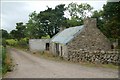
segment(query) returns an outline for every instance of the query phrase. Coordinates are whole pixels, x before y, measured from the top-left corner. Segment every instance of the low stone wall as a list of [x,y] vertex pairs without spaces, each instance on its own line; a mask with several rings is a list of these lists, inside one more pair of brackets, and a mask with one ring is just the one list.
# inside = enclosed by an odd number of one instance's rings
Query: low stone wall
[[120,57],[117,55],[120,55],[118,51],[92,51],[94,52],[89,51],[75,50],[71,50],[73,51],[69,51],[68,54],[68,60],[76,62],[81,62],[81,61],[85,62],[98,63],[106,64],[111,63],[117,65],[120,63]]

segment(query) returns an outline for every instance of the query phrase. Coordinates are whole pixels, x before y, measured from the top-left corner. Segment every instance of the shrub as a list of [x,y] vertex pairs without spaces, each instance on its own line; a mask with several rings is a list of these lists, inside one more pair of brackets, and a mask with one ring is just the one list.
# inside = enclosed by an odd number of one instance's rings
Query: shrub
[[6,39],[2,38],[2,46],[6,47]]
[[6,40],[6,44],[12,46],[22,48],[27,48],[28,50],[28,43],[29,39],[27,38],[23,38],[19,40],[19,41],[15,39],[8,39]]
[[4,46],[5,48],[6,46],[6,42],[5,38],[0,38],[0,45]]
[[22,38],[24,39],[19,40],[17,45],[20,47],[24,48],[28,48],[28,39],[26,38]]
[[16,46],[18,42],[17,40],[13,39],[7,39],[6,41],[7,45],[14,46]]

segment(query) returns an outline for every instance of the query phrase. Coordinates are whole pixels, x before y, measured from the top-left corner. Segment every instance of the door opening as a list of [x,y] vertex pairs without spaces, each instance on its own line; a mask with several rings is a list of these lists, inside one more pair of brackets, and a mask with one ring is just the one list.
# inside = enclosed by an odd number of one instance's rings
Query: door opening
[[46,43],[46,50],[49,50],[49,43]]
[[59,56],[59,45],[60,44],[56,43],[56,52]]
[[62,49],[62,45],[61,48],[61,57],[63,54]]

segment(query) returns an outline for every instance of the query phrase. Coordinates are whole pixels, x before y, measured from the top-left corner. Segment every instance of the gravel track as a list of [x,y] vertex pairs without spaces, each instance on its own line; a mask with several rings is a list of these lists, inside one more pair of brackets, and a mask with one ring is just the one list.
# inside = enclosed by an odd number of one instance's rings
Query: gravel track
[[12,57],[14,62],[16,65],[13,71],[14,72],[10,72],[5,75],[5,78],[118,78],[118,71],[116,70],[109,69],[103,68],[91,67],[87,67],[77,64],[64,62],[60,61],[59,63],[59,61],[55,61],[42,58],[37,57],[30,54],[21,50],[10,48],[12,49],[9,49],[11,56]]

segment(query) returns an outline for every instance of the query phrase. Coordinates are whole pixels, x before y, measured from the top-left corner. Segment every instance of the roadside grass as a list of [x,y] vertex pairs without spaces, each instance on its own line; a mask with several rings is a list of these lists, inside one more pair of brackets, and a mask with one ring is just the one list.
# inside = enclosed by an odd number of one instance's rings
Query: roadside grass
[[0,79],[2,76],[2,46],[0,46]]
[[2,67],[0,70],[0,80],[2,77]]
[[2,48],[2,76],[3,76],[8,72],[12,71],[12,60],[8,51],[7,52],[7,48],[3,47]]

